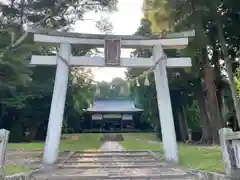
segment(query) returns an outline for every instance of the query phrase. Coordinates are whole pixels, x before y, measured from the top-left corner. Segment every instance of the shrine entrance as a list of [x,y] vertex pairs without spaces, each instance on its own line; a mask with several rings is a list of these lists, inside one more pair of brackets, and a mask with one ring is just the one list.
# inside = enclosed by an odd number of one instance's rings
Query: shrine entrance
[[[58,155],[63,118],[67,87],[68,79],[69,67],[75,66],[96,67],[114,67],[149,68],[154,71],[158,104],[162,135],[165,160],[177,163],[178,161],[178,154],[175,130],[171,104],[169,90],[167,74],[166,68],[182,68],[191,66],[191,59],[186,57],[182,58],[167,58],[164,53],[164,49],[183,49],[188,43],[188,36],[192,36],[191,31],[190,34],[185,32],[179,34],[175,33],[164,38],[154,37],[125,36],[84,34],[53,31],[47,29],[31,29],[28,31],[34,34],[34,41],[44,43],[60,44],[59,52],[57,52],[56,56],[41,56],[33,55],[31,59],[31,65],[42,65],[57,66],[56,71],[53,94],[49,119],[47,135],[44,152],[43,163],[46,164],[53,164],[56,160]],[[93,56],[95,57],[85,56],[73,56],[71,50],[71,45],[87,45],[85,44],[97,47],[104,47],[105,51],[105,57]],[[121,48],[138,48],[140,47],[145,47],[152,48],[153,52],[152,57],[148,58],[121,58]]]
[[97,99],[96,97],[88,109],[85,110],[85,116],[84,118],[86,123],[85,123],[87,127],[86,129],[90,130],[90,132],[127,132],[127,130],[135,129],[134,128],[134,121],[139,120],[139,118],[143,110],[135,107],[133,101],[128,99]]

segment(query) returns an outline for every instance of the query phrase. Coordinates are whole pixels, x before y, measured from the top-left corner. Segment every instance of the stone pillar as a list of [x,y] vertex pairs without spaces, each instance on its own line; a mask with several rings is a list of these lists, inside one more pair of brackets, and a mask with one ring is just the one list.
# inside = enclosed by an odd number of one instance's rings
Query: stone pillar
[[121,129],[121,133],[123,130],[123,115],[121,115],[121,125],[120,123]]
[[224,165],[225,173],[230,176],[231,175],[232,175],[233,168],[232,166],[230,154],[231,152],[229,141],[227,141],[226,136],[227,134],[232,133],[233,133],[232,129],[228,128],[223,128],[219,130],[220,146],[221,144],[222,157]]
[[[166,62],[165,60],[161,60],[154,71],[156,88],[158,105],[160,119],[161,127],[162,137],[164,152],[164,156],[166,161],[175,162],[173,163],[178,163],[178,154],[175,130],[171,102],[169,88],[167,75],[166,66]],[[153,49],[153,58],[155,62],[160,58],[163,56],[163,50],[161,45],[155,45]]]
[[5,130],[6,129],[1,129],[0,132],[0,178],[3,174],[3,171],[5,160],[7,149],[8,140],[9,136],[9,131]]
[[[64,110],[66,97],[68,81],[69,69],[66,63],[63,61],[58,57],[57,58],[57,65],[55,78],[54,87],[51,105],[50,114],[49,118],[47,134],[44,151],[43,162],[45,164],[49,165],[54,164],[56,160],[58,155],[60,140],[62,128]],[[62,57],[68,61],[70,57],[71,53],[71,51],[70,44],[66,44],[62,43],[64,44],[60,44],[60,50],[59,52]]]
[[192,140],[192,129],[188,128],[188,141],[191,142]]

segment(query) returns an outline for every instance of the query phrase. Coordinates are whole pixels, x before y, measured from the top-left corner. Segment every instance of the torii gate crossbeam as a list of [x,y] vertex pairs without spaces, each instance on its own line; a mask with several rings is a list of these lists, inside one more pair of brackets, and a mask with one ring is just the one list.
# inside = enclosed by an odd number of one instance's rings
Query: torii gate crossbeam
[[[56,65],[57,67],[55,78],[53,94],[51,105],[47,135],[44,152],[43,163],[46,164],[53,164],[57,159],[61,133],[67,88],[69,68],[65,62],[63,62],[59,56],[32,56],[31,65]],[[175,130],[171,104],[166,68],[183,67],[191,67],[191,58],[168,58],[167,60],[161,61],[156,67],[154,71],[157,95],[158,104],[160,119],[165,160],[177,163],[178,161],[178,154]],[[31,29],[30,32],[34,33],[34,41],[38,42],[60,44],[60,49],[58,54],[67,61],[68,65],[73,66],[106,66],[106,63],[102,57],[90,57],[84,56],[76,57],[71,55],[71,44],[88,44],[103,48],[105,42],[105,38],[110,37],[107,35],[95,35],[87,34],[69,33],[56,31],[52,31],[45,29]],[[167,49],[184,48],[188,43],[188,37],[181,38],[177,38],[175,33],[175,38],[158,39],[146,37],[130,36],[110,36],[113,37],[121,38],[121,47],[125,48],[148,47],[153,47],[153,58],[120,58],[119,63],[121,67],[137,67],[141,68],[146,67],[152,67],[154,63],[158,61],[164,54],[163,49]]]

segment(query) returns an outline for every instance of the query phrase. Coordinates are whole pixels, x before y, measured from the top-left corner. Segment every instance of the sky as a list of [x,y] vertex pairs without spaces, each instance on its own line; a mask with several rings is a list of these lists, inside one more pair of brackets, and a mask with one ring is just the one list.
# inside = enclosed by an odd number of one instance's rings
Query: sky
[[[112,33],[114,34],[127,35],[131,35],[135,33],[140,24],[140,21],[143,15],[141,10],[142,6],[142,0],[119,0],[118,7],[118,11],[114,13],[99,13],[97,14],[93,12],[86,13],[84,16],[84,19],[92,19],[96,21],[100,19],[103,17],[109,18],[109,19],[113,25],[113,29]],[[111,68],[107,67],[109,68],[93,68],[94,80],[97,81],[105,81],[110,82],[113,78],[118,77],[124,78],[126,69],[124,68]],[[100,34],[101,32],[97,29],[95,25],[96,23],[92,21],[87,20],[85,21],[81,21],[77,22],[75,28],[75,32],[83,33]],[[123,57],[129,57],[130,53],[133,50],[122,50],[121,55]]]

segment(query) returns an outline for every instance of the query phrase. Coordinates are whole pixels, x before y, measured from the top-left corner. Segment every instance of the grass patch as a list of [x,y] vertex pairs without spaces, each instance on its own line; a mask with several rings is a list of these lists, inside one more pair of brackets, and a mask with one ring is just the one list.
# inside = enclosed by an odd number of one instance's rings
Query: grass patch
[[159,145],[161,144],[153,144],[147,143],[143,141],[129,141],[123,140],[125,141],[120,142],[123,147],[128,150],[147,150],[158,151],[163,152],[162,150],[162,146]]
[[[62,139],[60,143],[60,151],[68,151],[66,150],[74,151],[81,150],[96,149],[100,148],[101,145],[100,138],[103,135],[100,133],[86,133],[82,134],[66,134],[62,136]],[[43,150],[44,148],[44,142],[34,142],[32,143],[9,143],[8,146],[9,149],[15,149],[34,150]]]
[[122,133],[124,140],[125,141],[120,142],[123,147],[128,150],[144,150],[161,151],[162,153],[162,147],[160,144],[152,143],[148,143],[148,141],[157,141],[157,138],[155,134],[153,133]]
[[30,167],[22,166],[6,166],[5,164],[4,169],[5,176],[7,176],[18,173],[28,172],[32,170]]
[[224,166],[222,161],[222,157],[220,148],[216,147],[215,148],[192,146],[180,144],[179,147],[179,160],[180,164],[186,167],[193,169],[201,170],[206,171],[220,172],[220,173],[224,172]]
[[155,133],[121,133],[124,138],[124,139],[129,141],[134,140],[135,142],[135,140],[150,141],[158,141],[158,138],[157,138]]
[[[99,149],[101,145],[100,138],[101,136],[102,138],[102,133],[86,133],[82,134],[80,134],[66,135],[62,136],[66,138],[67,139],[62,140],[60,146],[60,150],[62,151],[69,150],[74,151],[81,150],[98,149]],[[73,140],[72,136],[78,137],[78,139],[74,140]]]
[[[222,160],[221,151],[219,147],[212,147],[194,146],[182,144],[178,144],[179,156],[179,163],[184,166],[191,169],[195,169],[205,171],[221,172],[220,173],[224,172],[224,168]],[[143,133],[136,133],[131,134],[131,133],[122,134],[124,138],[124,142],[121,142],[122,146],[128,150],[150,150],[163,152],[162,144],[157,144],[149,142],[147,141],[153,141],[157,139],[155,135],[156,134],[151,133],[147,134]],[[141,140],[136,140],[139,139]]]

